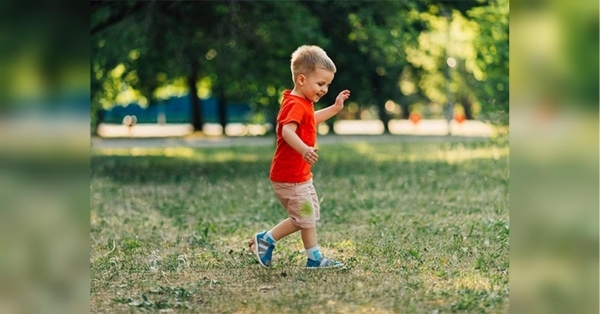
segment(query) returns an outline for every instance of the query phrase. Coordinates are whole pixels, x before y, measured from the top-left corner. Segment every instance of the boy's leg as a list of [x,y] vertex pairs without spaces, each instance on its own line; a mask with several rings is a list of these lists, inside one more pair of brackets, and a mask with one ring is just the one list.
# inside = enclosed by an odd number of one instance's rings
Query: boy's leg
[[311,228],[301,229],[301,235],[304,246],[308,260],[307,267],[311,260],[315,263],[312,264],[320,262],[323,258],[318,245],[316,226]]
[[320,251],[318,244],[317,236],[316,227],[301,229],[301,233],[304,246],[306,250],[307,258],[307,262],[306,267],[311,269],[339,267],[344,267],[344,265],[337,261],[323,257]]
[[287,218],[279,223],[269,231],[257,233],[254,238],[254,242],[256,246],[255,252],[258,258],[260,264],[264,267],[268,267],[271,265],[272,253],[276,243],[278,241],[282,238],[301,229],[297,227],[292,223],[292,218]]
[[291,218],[288,218],[282,221],[270,230],[271,235],[275,241],[279,241],[282,238],[298,231],[301,229],[294,225]]
[[311,228],[301,229],[301,235],[304,247],[306,251],[307,257],[310,261],[311,260],[320,262],[323,258],[319,249],[317,236],[316,227]]
[[311,228],[301,229],[301,235],[305,250],[313,247],[317,245],[318,242],[317,239],[316,227]]
[[320,204],[315,190],[311,180],[300,184],[281,183],[271,182],[276,194],[290,217],[282,221],[272,229],[255,235],[255,241],[258,246],[256,252],[262,266],[269,267],[271,260],[271,254],[276,242],[282,238],[301,229],[302,240],[308,257],[306,268],[316,268],[339,267],[344,265],[340,263],[323,257],[320,252],[317,239],[316,222],[320,216]]

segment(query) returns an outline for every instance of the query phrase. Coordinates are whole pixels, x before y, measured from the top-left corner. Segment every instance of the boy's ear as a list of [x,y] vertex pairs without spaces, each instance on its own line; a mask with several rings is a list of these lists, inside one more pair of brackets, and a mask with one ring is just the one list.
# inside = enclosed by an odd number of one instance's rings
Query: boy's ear
[[299,74],[297,77],[297,81],[300,86],[304,85],[306,78],[304,75],[305,74]]

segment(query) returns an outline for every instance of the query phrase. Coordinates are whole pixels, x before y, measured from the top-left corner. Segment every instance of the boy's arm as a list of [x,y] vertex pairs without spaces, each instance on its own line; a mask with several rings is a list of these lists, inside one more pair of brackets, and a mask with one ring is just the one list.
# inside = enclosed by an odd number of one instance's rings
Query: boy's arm
[[330,106],[315,112],[315,116],[316,124],[322,123],[335,115],[344,108],[344,101],[349,98],[350,94],[350,90],[345,90],[340,92],[336,98],[336,100],[334,104]]
[[307,162],[312,165],[318,160],[317,149],[309,146],[304,143],[295,132],[298,126],[298,124],[294,122],[286,123],[282,128],[282,136],[285,141],[295,150],[302,155]]

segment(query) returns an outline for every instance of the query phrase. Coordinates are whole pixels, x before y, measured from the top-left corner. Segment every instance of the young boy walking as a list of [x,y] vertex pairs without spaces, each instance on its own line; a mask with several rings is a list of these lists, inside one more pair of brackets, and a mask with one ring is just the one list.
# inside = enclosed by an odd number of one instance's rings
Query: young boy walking
[[314,104],[328,92],[328,88],[334,77],[336,67],[324,50],[317,46],[305,46],[298,48],[291,56],[291,67],[294,89],[284,91],[282,104],[277,119],[277,144],[270,171],[270,180],[276,194],[288,214],[288,218],[282,221],[270,230],[256,233],[254,237],[255,252],[261,265],[268,268],[271,264],[272,254],[277,242],[284,237],[300,230],[302,240],[307,256],[306,268],[327,268],[344,266],[340,262],[324,257],[320,251],[317,239],[316,222],[320,217],[320,204],[312,180],[311,166],[319,160],[316,145],[317,125],[332,117],[343,109],[345,100],[351,95],[347,89],[339,93],[334,104],[321,110],[314,111]]

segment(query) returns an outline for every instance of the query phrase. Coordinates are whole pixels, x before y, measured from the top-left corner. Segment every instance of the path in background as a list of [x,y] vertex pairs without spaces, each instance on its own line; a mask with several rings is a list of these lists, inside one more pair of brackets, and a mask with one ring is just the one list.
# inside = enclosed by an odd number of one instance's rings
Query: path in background
[[[408,120],[391,120],[389,124],[390,133],[400,135],[445,135],[477,137],[490,137],[494,133],[492,126],[481,121],[469,120],[458,123],[453,120],[449,123],[442,119],[425,119],[415,123]],[[102,138],[137,137],[173,137],[190,135],[194,132],[191,124],[139,124],[129,128],[123,125],[113,124],[101,124],[98,129],[98,133]],[[344,120],[334,122],[335,133],[341,135],[376,135],[383,134],[384,126],[380,120]],[[270,129],[270,125],[247,125],[236,123],[229,123],[225,129],[225,134],[232,136],[263,135]],[[211,136],[219,136],[223,134],[223,128],[218,124],[206,123],[203,130],[204,134]],[[329,134],[329,126],[321,124],[318,131],[322,135]]]
[[[105,138],[93,137],[91,143],[91,149],[118,148],[130,148],[134,147],[145,148],[190,147],[195,148],[206,147],[258,146],[267,146],[275,144],[275,136],[233,137],[211,137],[190,135],[182,137],[158,138]],[[423,141],[429,141],[433,142],[450,141],[480,141],[486,139],[482,137],[434,136],[422,136],[400,135],[387,134],[385,135],[335,135],[322,135],[318,137],[317,144],[345,143],[350,142],[365,141],[370,143],[379,142],[410,141],[408,142]]]

